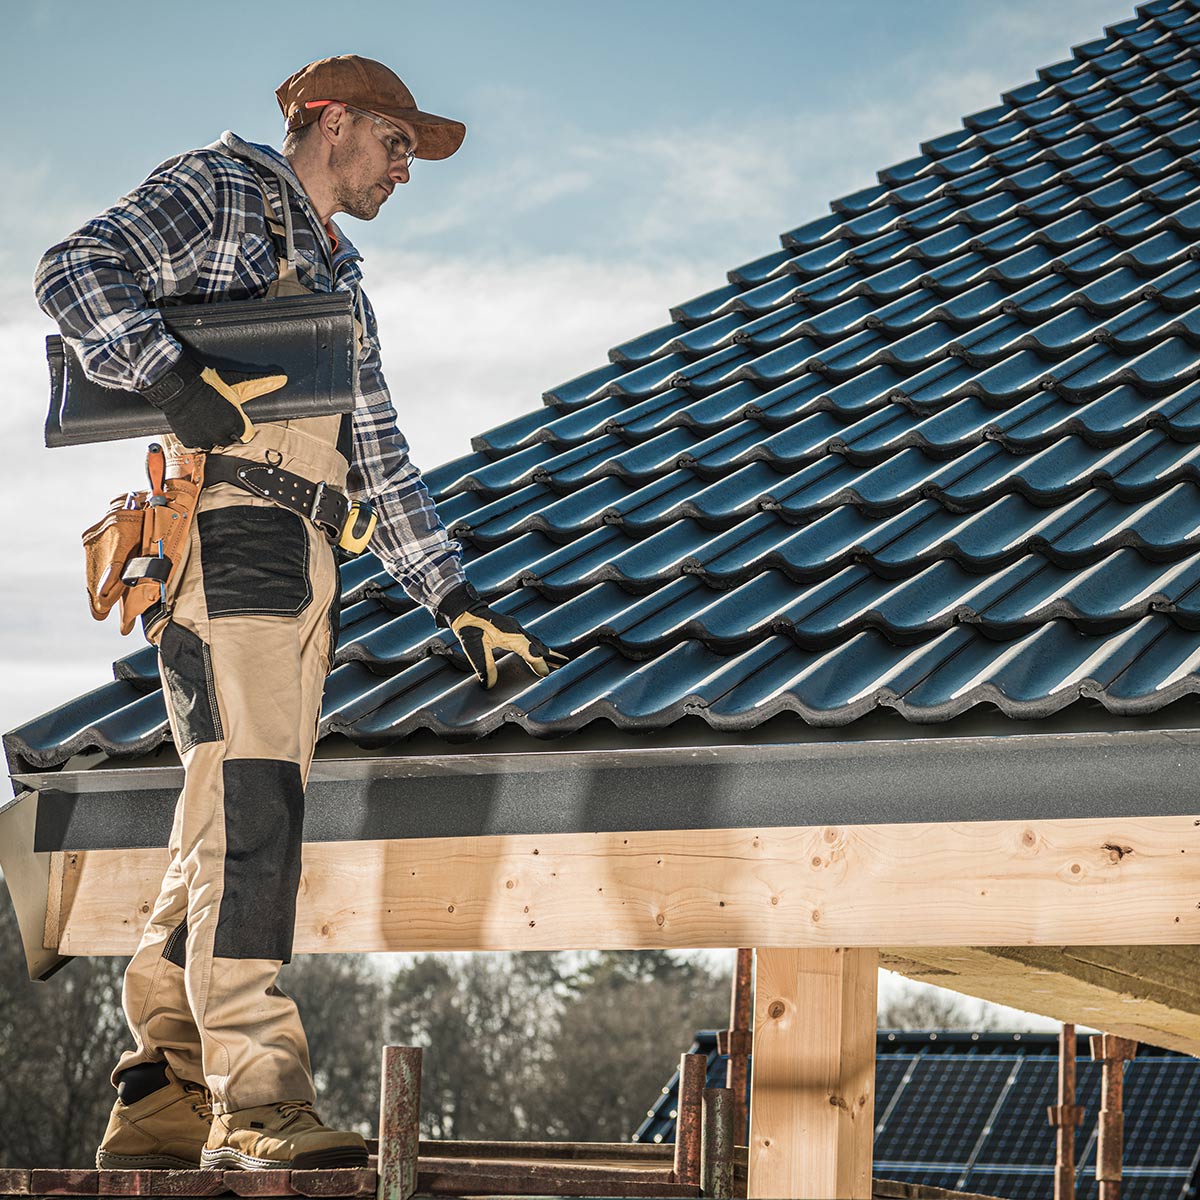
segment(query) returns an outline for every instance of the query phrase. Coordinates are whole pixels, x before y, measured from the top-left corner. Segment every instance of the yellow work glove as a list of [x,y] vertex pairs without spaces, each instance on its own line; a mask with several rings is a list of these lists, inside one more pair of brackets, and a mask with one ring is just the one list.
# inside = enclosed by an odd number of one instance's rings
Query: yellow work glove
[[496,651],[507,651],[517,654],[535,674],[544,677],[570,660],[565,656],[550,649],[537,638],[527,634],[515,618],[492,611],[482,600],[471,584],[466,583],[453,590],[438,606],[437,621],[455,633],[470,664],[484,688],[489,690],[496,682],[498,675],[495,659]]
[[254,436],[254,426],[242,408],[250,400],[282,388],[287,382],[286,375],[254,376],[246,373],[204,366],[185,351],[179,362],[142,394],[162,411],[171,430],[186,447],[209,451],[216,446],[248,441]]
[[228,382],[213,367],[205,367],[201,373],[201,379],[234,406],[244,422],[244,427],[238,438],[242,443],[250,441],[254,434],[254,426],[242,407],[245,403],[258,397],[279,390],[287,383],[287,375],[276,375],[253,378],[244,378],[236,382]]

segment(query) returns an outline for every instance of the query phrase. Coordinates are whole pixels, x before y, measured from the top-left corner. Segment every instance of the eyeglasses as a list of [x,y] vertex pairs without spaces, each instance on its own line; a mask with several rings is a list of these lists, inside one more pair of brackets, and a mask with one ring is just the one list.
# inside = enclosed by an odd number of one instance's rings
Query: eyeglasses
[[332,103],[339,103],[348,111],[367,118],[386,132],[383,142],[388,152],[390,161],[397,162],[403,159],[407,167],[411,167],[411,163],[415,157],[415,151],[409,149],[410,143],[409,139],[389,122],[367,111],[359,109],[342,101],[328,100],[319,100],[305,102],[305,108],[323,107]]

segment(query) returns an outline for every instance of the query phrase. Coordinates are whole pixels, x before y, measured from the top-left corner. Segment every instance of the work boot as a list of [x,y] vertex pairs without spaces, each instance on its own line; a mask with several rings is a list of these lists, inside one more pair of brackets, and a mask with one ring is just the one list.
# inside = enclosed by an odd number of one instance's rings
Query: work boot
[[211,1096],[202,1085],[180,1080],[165,1063],[147,1063],[121,1072],[117,1098],[96,1157],[98,1169],[195,1169],[199,1164],[212,1122]]
[[368,1166],[368,1153],[365,1141],[358,1133],[328,1129],[308,1101],[285,1101],[218,1114],[214,1117],[207,1143],[201,1154],[201,1165],[206,1168],[245,1169],[317,1169]]

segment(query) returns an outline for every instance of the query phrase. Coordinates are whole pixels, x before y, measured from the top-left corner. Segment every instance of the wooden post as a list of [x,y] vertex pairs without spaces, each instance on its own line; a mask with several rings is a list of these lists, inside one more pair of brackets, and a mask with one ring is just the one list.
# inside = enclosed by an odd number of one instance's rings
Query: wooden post
[[746,1101],[748,1066],[748,1057],[751,1052],[751,1037],[750,1026],[752,991],[753,949],[737,949],[736,964],[732,986],[730,1022],[726,1047],[721,1048],[728,1054],[727,1075],[727,1087],[733,1091],[733,1121],[734,1141],[736,1145],[747,1144],[747,1112]]
[[677,1098],[674,1173],[677,1182],[698,1186],[700,1181],[703,1095],[707,1069],[707,1055],[683,1053],[680,1060]]
[[733,1117],[736,1109],[734,1093],[728,1088],[706,1088],[703,1093],[703,1111],[700,1178],[701,1194],[706,1197],[730,1198],[734,1196],[734,1132]]
[[748,1198],[789,1196],[823,1200],[871,1200],[878,951],[871,949],[757,949],[755,955],[754,1051],[752,1063]]
[[1055,1173],[1054,1200],[1075,1200],[1075,1128],[1083,1122],[1084,1109],[1076,1103],[1076,1033],[1074,1024],[1064,1024],[1060,1034],[1058,1092],[1058,1104],[1048,1108],[1048,1120],[1057,1131],[1056,1138],[1057,1148]]
[[1102,1061],[1102,1088],[1096,1154],[1096,1176],[1098,1183],[1098,1200],[1119,1200],[1122,1171],[1123,1147],[1123,1077],[1125,1060],[1134,1058],[1137,1048],[1137,1041],[1108,1034],[1091,1036],[1089,1045],[1093,1059]]
[[422,1052],[418,1047],[384,1046],[382,1053],[377,1200],[407,1200],[416,1192],[419,1137],[421,1064]]

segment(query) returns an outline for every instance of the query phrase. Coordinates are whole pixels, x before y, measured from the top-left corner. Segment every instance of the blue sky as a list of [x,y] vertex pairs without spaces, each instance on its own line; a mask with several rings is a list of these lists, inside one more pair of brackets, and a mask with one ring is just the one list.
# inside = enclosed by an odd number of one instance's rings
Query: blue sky
[[[609,346],[665,322],[668,305],[723,283],[724,270],[777,248],[779,232],[826,214],[830,198],[874,183],[876,169],[916,154],[919,142],[958,127],[963,114],[996,104],[1000,94],[1133,12],[1132,4],[1110,0],[904,0],[750,0],[736,7],[711,0],[386,3],[370,0],[337,8],[296,0],[285,6],[212,0],[201,4],[44,2],[5,5],[6,37],[0,48],[0,92],[8,119],[0,156],[0,468],[7,500],[37,514],[38,540],[24,520],[0,528],[4,560],[23,569],[0,574],[0,729],[7,729],[110,678],[110,663],[137,644],[89,618],[83,596],[78,536],[113,494],[140,483],[143,446],[129,443],[48,452],[40,446],[45,407],[43,337],[53,328],[35,306],[29,282],[41,252],[138,183],[164,157],[215,139],[224,128],[278,145],[283,126],[272,92],[283,78],[311,59],[349,51],[377,57],[397,69],[425,108],[465,120],[468,138],[459,154],[443,163],[416,162],[411,179],[369,225],[345,219],[364,255],[367,286],[380,316],[386,370],[415,461],[426,468],[469,451],[469,436],[539,404],[543,389],[602,363]],[[40,581],[36,605],[27,601],[29,576]]]
[[421,106],[467,123],[465,147],[447,163],[421,163],[372,224],[344,223],[365,256],[366,285],[380,317],[385,369],[417,465],[428,467],[468,452],[470,436],[538,405],[542,390],[602,363],[609,346],[666,322],[668,306],[723,283],[726,269],[776,249],[778,233],[826,214],[830,198],[873,184],[877,169],[917,154],[919,142],[959,127],[964,114],[997,104],[1000,95],[1134,11],[1119,0],[747,0],[736,6],[711,0],[507,0],[330,4],[290,3],[8,0],[0,56],[0,93],[7,119],[0,159],[0,470],[9,519],[0,534],[0,730],[6,730],[111,679],[111,662],[142,643],[88,617],[78,533],[99,515],[110,496],[141,483],[143,445],[134,442],[47,452],[40,443],[46,396],[43,338],[53,328],[35,306],[29,281],[41,252],[138,183],[159,161],[232,129],[251,140],[279,143],[283,132],[273,88],[306,61],[356,52],[386,61],[407,81]]

